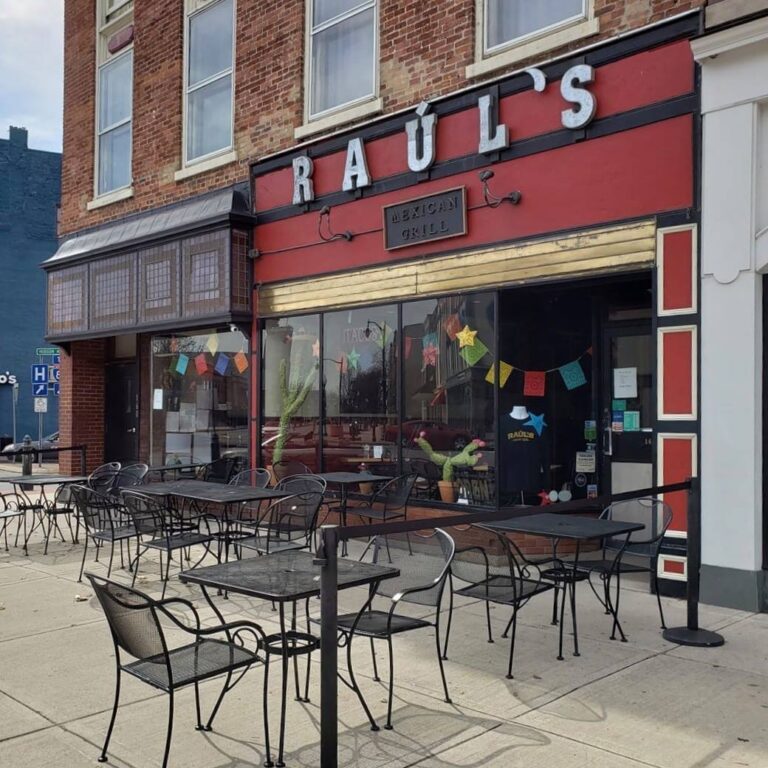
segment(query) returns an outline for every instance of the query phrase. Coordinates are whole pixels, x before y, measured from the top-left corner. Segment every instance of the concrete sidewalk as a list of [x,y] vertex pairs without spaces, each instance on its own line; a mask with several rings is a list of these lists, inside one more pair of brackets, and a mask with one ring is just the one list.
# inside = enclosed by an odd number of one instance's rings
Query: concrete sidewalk
[[[446,668],[453,704],[443,702],[431,629],[394,639],[396,694],[393,731],[371,732],[356,697],[340,685],[339,765],[436,768],[505,767],[538,768],[691,768],[768,765],[768,617],[702,606],[701,625],[723,632],[728,643],[721,649],[685,649],[668,645],[660,635],[655,599],[637,583],[622,588],[622,614],[629,643],[609,641],[610,621],[584,584],[578,593],[581,655],[557,662],[557,630],[549,624],[551,596],[532,601],[520,614],[513,681],[505,680],[508,645],[500,636],[510,611],[494,609],[495,644],[486,643],[483,604],[464,601],[457,609]],[[44,557],[39,535],[33,535],[28,558],[18,549],[0,553],[0,764],[9,768],[76,768],[95,765],[108,722],[114,687],[112,644],[105,621],[87,586],[76,582],[83,547],[55,542]],[[178,694],[170,766],[209,768],[262,765],[264,757],[260,699],[262,672],[256,668],[226,697],[212,734],[194,731],[194,696],[190,689]],[[110,765],[144,768],[161,764],[167,715],[167,696],[124,676],[122,701],[110,749]],[[310,704],[288,700],[287,766],[319,766],[319,666],[314,660]],[[372,710],[383,726],[386,713],[386,684],[373,682],[367,642],[361,641],[354,666]],[[234,595],[218,602],[228,619],[242,617],[261,622],[269,632],[277,627],[271,606]],[[139,588],[159,596],[158,568],[142,567]],[[665,600],[669,625],[684,624],[685,608],[681,601]],[[212,681],[201,685],[204,713],[211,707],[220,685]],[[172,579],[168,592],[202,602],[200,594]],[[350,610],[360,607],[363,591],[341,592],[341,603]],[[278,674],[271,674],[271,702],[278,703]],[[93,564],[89,556],[88,568],[105,574],[105,564]],[[277,712],[273,709],[273,742],[277,732]],[[114,578],[127,580],[127,572],[118,568]]]

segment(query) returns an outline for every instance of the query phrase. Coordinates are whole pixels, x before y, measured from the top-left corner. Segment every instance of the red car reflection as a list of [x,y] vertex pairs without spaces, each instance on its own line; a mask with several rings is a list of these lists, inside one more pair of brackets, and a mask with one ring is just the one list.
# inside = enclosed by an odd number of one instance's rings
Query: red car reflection
[[[435,450],[442,450],[460,451],[472,440],[466,432],[451,427],[443,423],[418,420],[411,420],[402,423],[402,446],[413,445],[416,438],[423,432],[425,438]],[[387,442],[397,442],[398,430],[396,425],[388,425],[385,433]]]

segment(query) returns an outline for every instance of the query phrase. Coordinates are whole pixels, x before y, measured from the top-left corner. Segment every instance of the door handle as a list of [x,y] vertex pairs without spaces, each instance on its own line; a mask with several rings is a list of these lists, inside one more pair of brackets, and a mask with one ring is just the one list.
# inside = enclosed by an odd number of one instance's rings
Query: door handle
[[136,433],[136,428],[134,427],[129,429],[128,428],[128,433]]
[[604,455],[608,456],[612,456],[612,430],[610,426],[604,428],[603,435],[603,451]]

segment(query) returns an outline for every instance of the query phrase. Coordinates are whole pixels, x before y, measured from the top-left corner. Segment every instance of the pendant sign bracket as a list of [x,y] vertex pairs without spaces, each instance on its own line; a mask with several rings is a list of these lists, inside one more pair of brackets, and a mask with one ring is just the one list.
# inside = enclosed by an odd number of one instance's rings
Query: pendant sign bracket
[[386,249],[392,250],[448,238],[466,235],[466,187],[459,187],[434,194],[383,207],[384,229],[384,244]]

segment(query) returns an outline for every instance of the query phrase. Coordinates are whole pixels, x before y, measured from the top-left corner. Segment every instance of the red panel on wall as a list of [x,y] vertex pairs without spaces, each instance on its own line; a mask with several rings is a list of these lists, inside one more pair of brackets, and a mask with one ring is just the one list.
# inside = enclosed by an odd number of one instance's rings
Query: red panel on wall
[[663,562],[663,571],[666,573],[671,573],[675,574],[684,575],[685,573],[685,563],[681,561],[675,561],[664,559]]
[[[693,452],[694,444],[692,439],[687,436],[676,437],[662,436],[663,444],[663,482],[666,484],[684,481],[693,475],[694,461]],[[687,532],[687,493],[683,491],[665,494],[664,501],[672,507],[673,518],[670,530]]]
[[[494,165],[493,191],[504,193],[518,188],[524,196],[519,206],[491,209],[482,205],[481,184],[475,171],[340,205],[333,208],[332,223],[334,231],[350,230],[360,234],[352,242],[338,241],[317,247],[318,212],[313,212],[256,227],[255,241],[263,256],[255,263],[255,278],[263,283],[337,271],[534,236],[556,231],[580,228],[692,206],[692,117],[685,116],[499,164]],[[468,195],[468,235],[392,252],[383,249],[382,206],[466,184]]]
[[667,311],[681,309],[689,309],[693,307],[693,234],[693,229],[687,229],[663,234],[663,302],[662,311]]
[[665,330],[660,336],[662,347],[663,382],[661,418],[676,415],[692,415],[695,394],[693,390],[693,357],[694,353],[693,332],[689,329],[677,331]]

